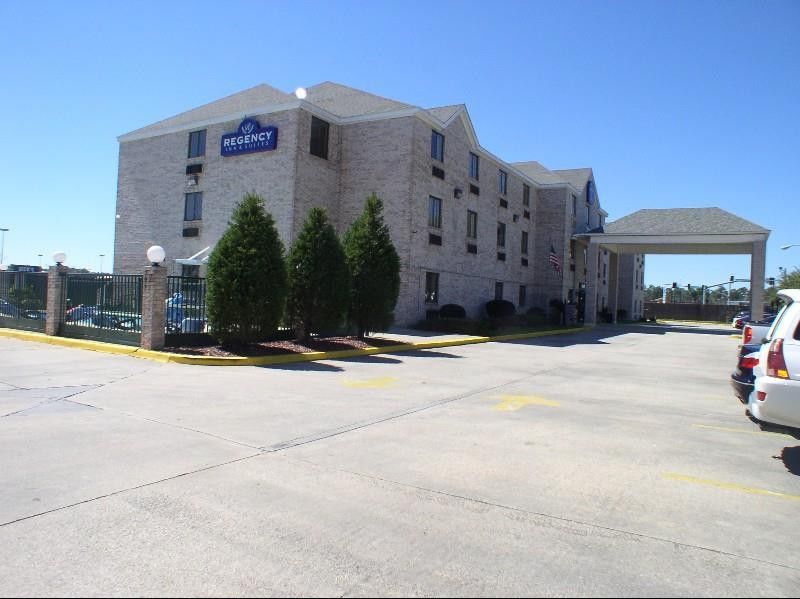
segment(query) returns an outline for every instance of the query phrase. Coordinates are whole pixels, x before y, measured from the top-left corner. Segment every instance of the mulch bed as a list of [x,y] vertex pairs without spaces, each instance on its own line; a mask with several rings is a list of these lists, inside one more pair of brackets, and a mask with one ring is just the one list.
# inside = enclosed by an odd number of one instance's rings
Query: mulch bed
[[168,352],[190,355],[217,357],[249,357],[294,354],[312,352],[323,352],[362,349],[370,347],[381,347],[393,345],[401,345],[402,343],[395,340],[372,337],[363,340],[353,337],[329,337],[325,338],[313,338],[307,342],[293,341],[269,341],[240,346],[224,346],[219,345],[198,347],[182,346],[165,348]]

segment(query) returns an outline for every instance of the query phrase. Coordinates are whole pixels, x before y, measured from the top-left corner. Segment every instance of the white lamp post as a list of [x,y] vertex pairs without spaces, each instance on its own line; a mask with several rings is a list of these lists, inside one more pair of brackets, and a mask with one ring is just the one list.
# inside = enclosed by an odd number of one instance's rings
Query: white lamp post
[[103,273],[103,259],[105,255],[106,254],[99,254],[100,262],[100,268],[99,272],[102,273]]
[[165,250],[161,246],[155,245],[148,248],[147,253],[147,259],[151,262],[152,266],[158,266],[165,260],[166,256]]

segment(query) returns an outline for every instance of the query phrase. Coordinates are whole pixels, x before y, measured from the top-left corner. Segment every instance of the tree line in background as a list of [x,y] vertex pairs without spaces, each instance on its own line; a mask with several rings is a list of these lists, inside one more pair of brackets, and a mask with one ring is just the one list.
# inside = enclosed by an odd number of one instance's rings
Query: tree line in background
[[212,332],[224,345],[245,344],[268,338],[283,324],[290,326],[300,338],[307,339],[313,334],[336,332],[346,321],[362,337],[371,332],[385,329],[391,324],[400,286],[400,261],[382,217],[383,204],[374,193],[366,201],[363,212],[349,228],[341,242],[322,208],[313,207],[287,256],[272,217],[264,208],[263,198],[254,194],[247,194],[234,211],[229,227],[215,247],[209,259],[207,278],[207,312]]
[[[749,302],[749,287],[742,286],[737,288],[732,288],[729,295],[727,287],[717,287],[706,290],[706,304],[727,304],[729,300],[733,302]],[[777,307],[780,300],[776,297],[779,289],[800,289],[800,268],[795,268],[791,272],[785,270],[775,286],[765,288],[765,302],[773,307]],[[692,285],[691,288],[684,287],[666,288],[667,300],[672,303],[701,303],[703,294],[702,287]],[[644,301],[661,301],[664,290],[663,286],[650,285],[644,289]]]

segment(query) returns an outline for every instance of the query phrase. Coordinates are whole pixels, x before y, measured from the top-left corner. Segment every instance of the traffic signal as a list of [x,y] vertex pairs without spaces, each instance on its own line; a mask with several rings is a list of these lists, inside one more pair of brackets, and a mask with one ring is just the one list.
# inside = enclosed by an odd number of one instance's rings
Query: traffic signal
[[674,289],[676,289],[678,287],[677,282],[673,282],[672,287]]
[[769,279],[768,277],[768,286],[772,287],[775,286],[775,279],[774,277],[770,277]]
[[691,284],[687,284],[687,288],[690,293],[692,291],[692,287]]
[[733,283],[735,279],[734,275],[730,275],[730,282]]

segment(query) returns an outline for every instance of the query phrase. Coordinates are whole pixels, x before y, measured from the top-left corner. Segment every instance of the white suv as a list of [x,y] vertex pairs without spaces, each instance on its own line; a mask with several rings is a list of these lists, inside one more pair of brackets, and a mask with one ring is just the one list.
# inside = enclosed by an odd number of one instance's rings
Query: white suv
[[786,303],[770,328],[759,353],[759,363],[755,370],[756,377],[755,386],[748,403],[748,408],[753,417],[761,421],[791,427],[800,428],[800,289],[781,290],[778,294]]

